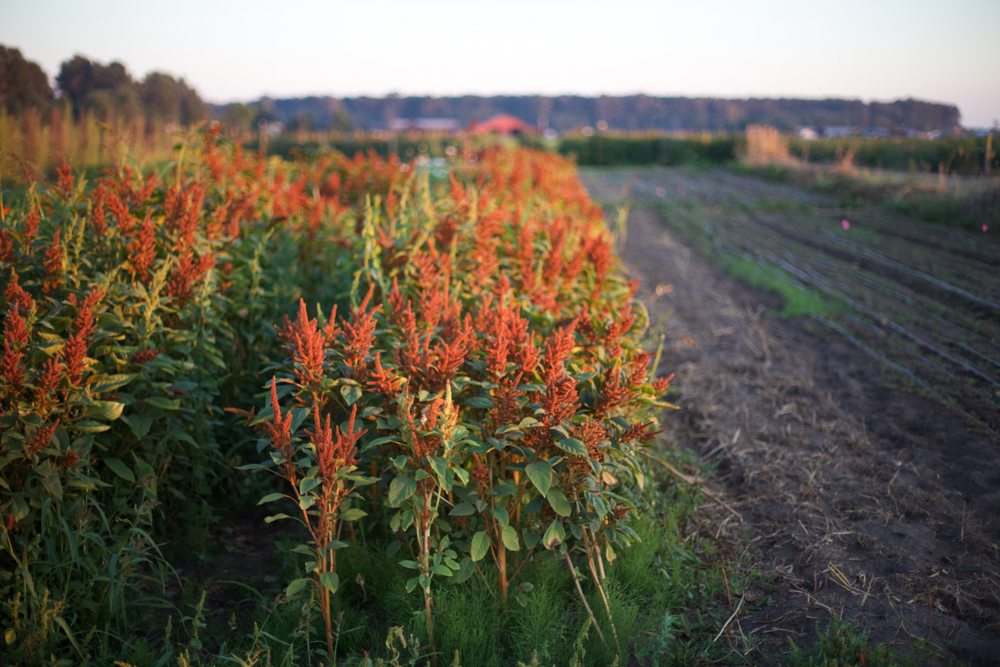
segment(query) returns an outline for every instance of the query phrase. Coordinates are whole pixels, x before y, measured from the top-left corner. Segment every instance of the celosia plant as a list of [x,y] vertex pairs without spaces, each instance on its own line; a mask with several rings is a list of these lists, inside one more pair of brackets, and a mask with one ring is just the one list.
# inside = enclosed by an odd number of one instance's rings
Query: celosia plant
[[644,479],[638,450],[656,433],[656,412],[667,381],[651,379],[650,356],[637,346],[644,324],[641,308],[632,304],[633,286],[621,277],[600,212],[588,201],[568,164],[541,152],[491,153],[453,179],[445,195],[416,180],[381,194],[386,208],[366,207],[360,237],[368,240],[356,283],[365,296],[347,320],[338,323],[333,314],[324,326],[306,316],[302,304],[298,320],[282,327],[284,339],[294,341],[281,379],[295,386],[288,399],[298,406],[320,405],[341,415],[356,409],[365,425],[358,466],[378,476],[380,492],[358,499],[365,511],[389,531],[406,537],[412,549],[400,564],[415,571],[408,587],[422,589],[427,637],[433,643],[433,577],[468,577],[487,560],[495,567],[497,595],[505,600],[527,562],[540,557],[558,557],[575,573],[580,559],[611,616],[603,584],[606,560],[635,537],[627,523],[635,492]]

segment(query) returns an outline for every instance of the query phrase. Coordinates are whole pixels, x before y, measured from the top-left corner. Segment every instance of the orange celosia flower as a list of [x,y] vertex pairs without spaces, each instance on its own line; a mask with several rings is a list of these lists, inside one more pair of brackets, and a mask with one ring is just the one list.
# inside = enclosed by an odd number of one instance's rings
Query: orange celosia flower
[[152,223],[152,211],[150,210],[141,224],[137,237],[128,244],[129,260],[133,273],[143,282],[147,282],[149,278],[149,270],[156,256],[155,229]]
[[195,287],[202,281],[215,264],[213,253],[206,253],[195,261],[191,249],[185,249],[181,254],[177,263],[171,272],[171,276],[166,289],[168,295],[176,299],[179,305],[183,306],[190,298],[194,292]]
[[319,407],[314,404],[314,429],[310,435],[310,441],[315,449],[321,477],[328,482],[333,480],[338,470],[344,467],[356,465],[356,446],[359,439],[367,432],[363,429],[356,431],[355,426],[358,404],[354,404],[348,422],[347,430],[342,432],[339,425],[331,432],[330,416],[326,415],[325,422],[321,421]]
[[406,379],[390,371],[384,369],[381,362],[381,353],[376,353],[374,360],[374,368],[368,375],[367,386],[371,389],[381,394],[387,398],[392,398],[397,396],[402,387],[406,383]]
[[55,392],[64,375],[64,367],[56,358],[50,358],[44,362],[41,370],[36,381],[36,402],[40,405],[47,405],[55,399]]
[[35,305],[33,299],[30,294],[21,287],[19,283],[19,276],[15,269],[11,269],[11,277],[4,291],[4,297],[7,303],[22,310],[26,315],[30,314]]
[[[85,358],[89,341],[95,329],[94,316],[94,310],[97,304],[104,295],[103,289],[95,288],[89,292],[80,306],[73,322],[73,332],[66,342],[63,352],[63,357],[67,376],[71,384],[75,385],[79,383],[84,367]],[[75,295],[71,295],[69,301],[72,305],[76,305]]]
[[291,426],[293,416],[291,409],[286,415],[282,415],[281,408],[278,400],[276,386],[276,378],[272,377],[271,390],[271,399],[273,414],[271,421],[263,423],[263,427],[273,446],[281,456],[286,478],[293,485],[297,484],[297,477],[295,464],[293,460],[293,453]]
[[142,365],[154,360],[159,356],[161,350],[153,349],[146,349],[144,350],[139,350],[133,353],[130,358],[130,363],[137,365]]
[[20,309],[16,304],[12,304],[4,321],[3,332],[3,337],[6,342],[10,342],[12,346],[20,347],[26,345],[30,337],[30,333],[23,318],[20,313]]
[[14,396],[19,395],[23,382],[23,369],[21,365],[21,361],[24,355],[22,351],[12,346],[10,340],[4,340],[4,352],[2,358],[0,358],[0,376],[8,387]]
[[33,239],[37,235],[40,225],[40,217],[37,209],[32,208],[29,212],[25,219],[23,234],[23,242],[22,251],[28,252]]
[[64,271],[63,260],[63,254],[61,244],[61,230],[57,229],[48,248],[46,249],[43,260],[45,272],[45,278],[43,282],[43,291],[47,294],[55,290],[62,284]]
[[32,437],[25,443],[24,450],[24,454],[25,458],[30,458],[42,451],[51,441],[60,420],[56,419],[54,422],[44,425],[36,430]]
[[14,241],[11,232],[7,229],[0,229],[0,264],[6,263],[11,260],[13,253],[13,247]]
[[366,360],[374,340],[374,333],[376,326],[374,314],[380,310],[381,306],[377,306],[369,311],[368,306],[374,294],[374,283],[369,289],[361,304],[352,312],[351,321],[344,324],[344,360],[354,378],[363,381],[367,371]]
[[57,169],[58,183],[58,187],[62,195],[67,198],[72,194],[74,182],[74,177],[71,169],[66,159],[65,155],[62,155]]

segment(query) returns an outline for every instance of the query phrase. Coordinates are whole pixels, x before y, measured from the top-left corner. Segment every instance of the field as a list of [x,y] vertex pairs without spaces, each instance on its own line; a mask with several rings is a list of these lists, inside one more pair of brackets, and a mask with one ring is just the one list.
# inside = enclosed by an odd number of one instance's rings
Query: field
[[928,224],[887,211],[876,205],[846,207],[834,198],[726,172],[693,172],[658,170],[650,172],[621,171],[605,176],[604,183],[629,191],[638,206],[657,208],[671,230],[740,278],[783,295],[783,314],[808,316],[815,323],[842,336],[875,362],[894,370],[915,389],[963,414],[995,438],[1000,430],[1000,343],[1000,281],[1000,246],[996,234],[978,233]]
[[998,370],[1000,245],[993,234],[927,223],[854,198],[849,204],[833,195],[738,171],[653,168],[584,169],[583,178],[593,196],[611,207],[631,205],[622,252],[628,266],[645,280],[641,295],[670,343],[663,358],[677,370],[684,418],[668,425],[667,434],[717,467],[719,533],[749,531],[760,567],[775,580],[768,602],[743,617],[744,631],[775,641],[810,633],[810,624],[833,613],[871,631],[874,639],[896,645],[933,647],[961,662],[988,665],[998,640],[1000,509],[995,461],[998,443]]
[[[985,662],[998,631],[996,450],[1000,353],[1000,260],[994,232],[942,219],[943,208],[917,219],[877,200],[910,180],[828,180],[825,172],[730,167],[733,143],[708,137],[590,145],[603,162],[696,163],[693,167],[577,167],[556,153],[486,141],[438,145],[444,156],[430,163],[420,142],[368,151],[348,156],[320,145],[271,147],[280,157],[228,142],[213,128],[182,138],[168,159],[141,166],[120,152],[116,168],[58,164],[48,177],[4,185],[0,207],[0,275],[3,346],[0,370],[3,661],[16,664],[241,665],[536,665]],[[993,190],[982,178],[942,194],[964,205]]]
[[734,649],[726,630],[730,590],[744,575],[709,557],[713,543],[694,530],[697,486],[675,467],[684,455],[652,447],[671,377],[661,370],[645,313],[619,263],[601,209],[588,199],[570,162],[540,151],[487,148],[438,172],[392,158],[331,153],[307,160],[263,158],[221,141],[215,128],[186,139],[170,162],[144,171],[125,164],[89,179],[64,161],[53,178],[4,190],[0,247],[3,276],[3,354],[0,360],[3,659],[18,664],[511,664],[662,662],[720,658]]

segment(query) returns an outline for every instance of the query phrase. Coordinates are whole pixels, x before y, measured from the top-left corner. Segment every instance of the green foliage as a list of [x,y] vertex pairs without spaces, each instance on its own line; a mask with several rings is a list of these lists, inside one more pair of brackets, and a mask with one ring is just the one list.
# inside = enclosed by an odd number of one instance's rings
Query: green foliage
[[[650,378],[650,357],[639,347],[646,317],[617,265],[605,225],[564,160],[540,153],[491,153],[444,185],[391,161],[330,156],[314,164],[260,161],[216,144],[211,133],[181,151],[171,169],[147,176],[125,169],[89,184],[64,169],[55,187],[32,189],[6,204],[0,228],[4,336],[0,510],[3,516],[3,620],[7,652],[22,664],[45,664],[68,654],[81,661],[279,664],[381,653],[389,664],[414,664],[435,650],[442,660],[576,660],[580,665],[622,662],[645,643],[648,618],[639,612],[648,599],[685,608],[658,587],[666,580],[640,572],[673,557],[658,546],[637,566],[628,557],[638,539],[665,545],[634,518],[648,502],[649,474],[642,459],[666,383]],[[278,518],[293,517],[302,526],[273,582],[242,582],[251,612],[237,617],[208,587],[174,598],[171,565],[208,519],[224,520],[223,508],[252,507],[257,498]],[[301,306],[294,319],[273,326],[297,299]],[[169,561],[157,546],[173,541]],[[274,476],[237,473],[237,466]],[[258,441],[246,424],[264,431]]]
[[846,138],[809,140],[791,139],[789,144],[790,152],[794,157],[811,163],[832,164],[847,162],[850,166],[908,172],[939,174],[982,175],[988,163],[993,173],[1000,171],[1000,158],[995,153],[987,160],[987,137],[956,136],[933,139],[895,137],[877,138],[853,137]]
[[728,164],[734,162],[739,148],[736,135],[704,135],[680,138],[653,134],[620,135],[610,134],[595,134],[591,136],[570,136],[559,140],[558,149],[559,154],[574,156],[579,165],[589,166],[643,165],[654,164],[666,166],[693,165],[703,166]]
[[817,628],[818,640],[817,645],[810,647],[800,647],[790,639],[790,649],[787,664],[799,667],[828,667],[861,665],[875,667],[886,667],[903,664],[911,664],[911,658],[902,659],[899,654],[887,645],[870,643],[868,634],[859,630],[851,624],[833,616],[825,629]]
[[780,315],[786,318],[814,315],[827,315],[837,307],[827,298],[795,281],[791,275],[775,267],[740,258],[723,257],[721,263],[725,270],[733,276],[749,284],[774,293],[780,296],[782,300]]

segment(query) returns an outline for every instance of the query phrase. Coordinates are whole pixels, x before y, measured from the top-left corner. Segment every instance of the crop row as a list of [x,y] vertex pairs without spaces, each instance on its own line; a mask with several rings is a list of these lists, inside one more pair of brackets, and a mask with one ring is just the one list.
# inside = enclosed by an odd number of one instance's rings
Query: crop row
[[221,496],[259,489],[278,517],[298,521],[303,544],[288,555],[302,560],[302,576],[289,581],[285,593],[312,600],[305,608],[322,620],[328,656],[334,653],[338,626],[330,604],[338,589],[337,552],[353,540],[379,540],[395,553],[423,600],[425,638],[433,645],[434,580],[495,573],[497,594],[505,600],[529,561],[552,558],[568,566],[591,620],[597,621],[581,587],[588,584],[605,604],[605,564],[635,537],[628,518],[644,478],[640,452],[653,433],[666,381],[652,379],[651,357],[638,346],[646,319],[619,267],[599,210],[587,199],[569,162],[533,151],[488,151],[454,167],[449,182],[438,182],[399,160],[331,155],[309,163],[263,160],[219,143],[211,131],[180,150],[174,163],[158,171],[118,170],[87,182],[64,164],[54,183],[4,193],[0,228],[3,340],[0,380],[0,496],[5,647],[21,660],[39,662],[71,652],[82,658],[115,653],[115,639],[130,636],[130,606],[162,583],[171,566],[158,545],[182,533]]

